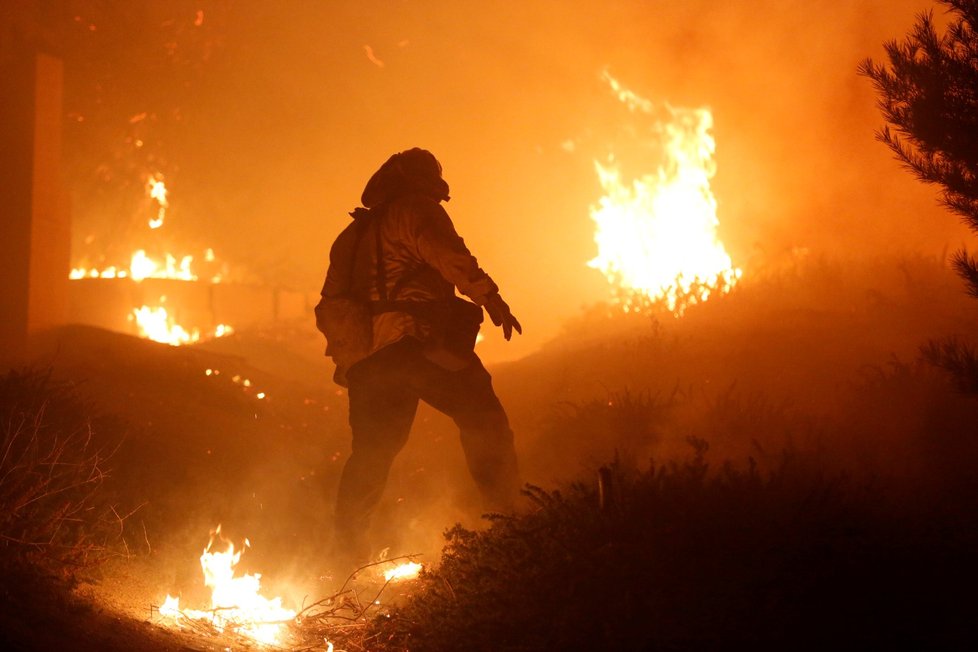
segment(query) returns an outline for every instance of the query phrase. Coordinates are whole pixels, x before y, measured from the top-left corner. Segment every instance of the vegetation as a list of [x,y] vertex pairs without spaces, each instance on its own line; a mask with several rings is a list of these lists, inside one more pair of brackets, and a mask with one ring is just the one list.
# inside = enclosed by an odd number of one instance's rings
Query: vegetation
[[[618,338],[605,334],[627,318],[594,323],[597,341],[520,363],[519,375],[493,374],[512,398],[526,475],[548,489],[529,488],[525,514],[492,520],[488,528],[453,528],[441,564],[415,584],[394,584],[371,606],[378,590],[323,600],[311,587],[301,634],[322,650],[324,636],[339,650],[622,649],[713,647],[829,647],[917,640],[921,648],[967,648],[973,637],[976,532],[978,436],[974,396],[955,393],[944,373],[918,361],[881,363],[891,350],[906,358],[929,332],[956,332],[972,322],[977,305],[963,296],[947,269],[934,259],[911,259],[897,265],[884,259],[861,266],[817,262],[738,286],[733,294],[691,308],[681,321],[631,317]],[[118,472],[96,489],[89,505],[99,505],[106,490],[152,503],[139,513],[150,536],[131,518],[133,540],[155,570],[176,558],[192,575],[155,581],[137,606],[157,603],[164,591],[198,585],[199,529],[225,516],[253,539],[279,546],[277,553],[246,560],[271,580],[282,576],[281,566],[294,562],[303,578],[324,562],[322,548],[309,541],[329,513],[316,500],[323,491],[304,477],[325,433],[347,437],[341,411],[296,389],[200,349],[163,348],[121,337],[90,339],[63,347],[61,377],[86,379],[77,390],[141,429],[111,459]],[[43,440],[88,429],[91,411],[68,387],[40,374],[20,373],[3,387],[4,425],[15,415],[41,415]],[[36,645],[34,649],[62,649],[81,639],[79,627],[110,633],[118,626],[61,608],[47,592],[37,600],[36,618],[17,640],[35,642],[39,632],[58,631],[68,644]],[[398,478],[413,518],[432,486],[445,495],[443,477],[416,472],[417,486]],[[422,445],[401,469],[451,467],[444,445]],[[251,378],[274,398],[259,403],[230,380],[233,373]],[[126,640],[89,649],[151,649],[143,627]],[[21,601],[7,596],[9,617],[0,630],[24,620]],[[603,496],[594,485],[597,467],[615,458]],[[40,556],[40,550],[7,544],[8,555]],[[92,519],[87,541],[102,544],[92,532],[116,518]],[[92,433],[114,437],[113,425],[94,421]],[[447,521],[442,510],[424,524],[426,531]],[[405,538],[398,552],[429,552]],[[391,527],[407,531],[406,520],[395,513]],[[72,617],[52,626],[52,610]],[[221,368],[219,377],[204,375],[205,368]],[[190,648],[217,644],[200,638]]]
[[[885,44],[889,64],[880,64],[868,59],[861,64],[860,72],[872,80],[880,96],[879,105],[887,124],[877,135],[920,180],[940,186],[944,205],[963,219],[972,230],[978,231],[978,30],[978,0],[940,0],[949,9],[950,21],[945,32],[939,35],[931,13],[923,14],[903,42],[892,41]],[[978,360],[973,349],[955,339],[932,344],[924,351],[931,361],[947,369],[958,379],[960,387],[973,391],[978,384]],[[978,261],[964,248],[953,256],[954,267],[964,280],[969,294],[978,299]]]
[[630,470],[616,464],[611,470],[612,488],[579,483],[563,491],[525,490],[534,509],[517,517],[494,516],[488,531],[451,528],[440,566],[422,575],[417,592],[407,603],[373,622],[374,649],[425,651],[459,650],[687,649],[690,645],[735,647],[741,644],[825,649],[847,644],[918,641],[945,650],[971,639],[970,593],[975,577],[972,553],[978,540],[978,525],[972,508],[919,497],[907,500],[909,486],[891,484],[831,472],[804,455],[785,454],[772,472],[761,472],[752,460],[742,469],[726,464],[714,470],[707,464],[707,442],[690,438],[695,453],[685,461]]
[[[530,509],[517,516],[493,516],[488,530],[451,528],[439,567],[424,573],[412,598],[372,623],[369,649],[401,651],[603,649],[626,650],[753,647],[764,649],[823,649],[863,645],[871,648],[913,642],[923,648],[964,649],[974,642],[971,589],[978,577],[972,551],[978,543],[978,483],[972,470],[978,460],[978,427],[974,422],[975,397],[954,393],[948,380],[927,363],[894,361],[864,369],[861,377],[840,388],[838,403],[824,402],[815,414],[730,387],[709,398],[682,390],[668,397],[624,392],[560,407],[544,432],[548,448],[563,460],[560,444],[629,451],[608,467],[612,481],[601,489],[593,470],[582,481],[553,490],[526,488]],[[686,452],[678,455],[668,444],[686,432]],[[653,452],[666,463],[645,462],[640,452]],[[742,459],[742,464],[711,463],[711,459]]]
[[4,569],[34,567],[68,576],[79,568],[97,562],[107,553],[107,541],[118,529],[120,518],[105,501],[100,491],[106,476],[107,451],[95,442],[90,408],[81,402],[67,385],[53,382],[49,375],[32,371],[11,371],[0,379],[0,423],[2,446],[0,453],[0,564]]

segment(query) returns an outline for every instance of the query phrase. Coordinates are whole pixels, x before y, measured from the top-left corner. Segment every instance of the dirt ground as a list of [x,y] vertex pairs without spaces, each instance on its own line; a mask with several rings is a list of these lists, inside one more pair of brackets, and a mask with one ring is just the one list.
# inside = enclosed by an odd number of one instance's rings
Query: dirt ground
[[[69,594],[56,582],[40,592],[30,581],[9,590],[7,600],[23,608],[6,611],[9,621],[3,628],[10,649],[179,650],[241,649],[243,641],[183,630],[157,611],[169,593],[180,597],[183,608],[207,609],[210,598],[198,560],[215,527],[222,525],[222,534],[239,548],[249,540],[237,573],[261,573],[263,597],[282,596],[285,605],[297,609],[337,592],[351,569],[333,567],[327,552],[332,497],[340,468],[350,448],[344,391],[330,381],[332,370],[322,354],[321,335],[307,328],[281,325],[194,347],[176,348],[88,327],[70,327],[45,335],[33,342],[34,367],[51,370],[56,381],[71,382],[96,415],[123,422],[124,439],[107,445],[115,449],[108,462],[111,472],[103,488],[123,519],[106,562],[82,571]],[[446,512],[402,518],[409,504],[421,503],[445,479],[447,464],[431,480],[422,465],[404,460],[394,478],[402,495],[392,496],[380,510],[374,554],[392,557],[410,552],[436,558],[442,530],[457,520],[478,521],[479,513],[452,506]],[[353,588],[366,593],[377,592],[376,578],[361,573]],[[435,414],[421,413],[418,430],[429,433]],[[385,589],[385,600],[396,599],[401,588]],[[49,614],[54,599],[66,606]]]

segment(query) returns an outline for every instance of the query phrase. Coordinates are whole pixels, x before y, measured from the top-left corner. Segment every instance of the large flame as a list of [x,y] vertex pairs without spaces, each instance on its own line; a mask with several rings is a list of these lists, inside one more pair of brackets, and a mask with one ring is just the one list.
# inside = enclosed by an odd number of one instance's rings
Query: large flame
[[[260,574],[247,574],[235,577],[235,568],[240,561],[242,550],[236,550],[234,544],[220,537],[220,525],[212,534],[200,558],[206,586],[212,589],[211,610],[180,609],[178,598],[167,595],[166,600],[160,610],[161,615],[176,619],[187,618],[209,622],[220,632],[229,630],[268,645],[281,645],[284,626],[296,617],[296,611],[282,607],[282,601],[279,597],[268,599],[260,595]],[[224,545],[224,550],[214,550],[215,544],[219,539]],[[250,545],[246,538],[245,547]]]
[[617,162],[612,157],[606,164],[595,160],[595,168],[604,194],[590,212],[596,225],[595,238],[599,254],[587,264],[603,272],[616,289],[616,299],[626,311],[636,310],[649,303],[661,303],[679,316],[688,305],[707,300],[712,293],[728,291],[741,276],[717,235],[717,203],[709,185],[716,170],[714,159],[715,142],[711,132],[713,120],[710,110],[677,108],[665,104],[661,107],[625,88],[606,72],[605,79],[619,100],[631,111],[652,118],[650,146],[662,153],[657,169],[626,182]]

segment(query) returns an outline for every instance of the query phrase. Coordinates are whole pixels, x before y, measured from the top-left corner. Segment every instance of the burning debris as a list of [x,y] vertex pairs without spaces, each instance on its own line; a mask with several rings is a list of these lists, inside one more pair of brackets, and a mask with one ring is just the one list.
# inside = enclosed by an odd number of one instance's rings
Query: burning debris
[[[245,549],[251,546],[246,538],[242,549],[223,538],[220,524],[211,533],[209,541],[200,558],[205,585],[211,589],[211,607],[207,609],[181,609],[179,598],[167,594],[158,614],[178,625],[205,634],[230,636],[265,645],[282,646],[290,642],[302,641],[304,649],[333,650],[331,639],[337,641],[365,631],[367,612],[381,604],[380,596],[392,582],[416,579],[423,566],[407,557],[378,560],[358,569],[349,577],[337,593],[307,606],[298,611],[285,607],[281,597],[267,598],[261,595],[261,573],[237,575],[235,570]],[[368,569],[375,571],[374,577],[383,578],[383,584],[369,600],[361,600],[361,591],[352,588],[351,581]]]
[[[156,257],[149,256],[145,248],[133,250],[128,267],[121,264],[104,266],[100,268],[83,263],[74,266],[69,273],[69,279],[75,280],[86,278],[130,278],[137,282],[150,278],[189,281],[199,281],[200,273],[192,268],[195,258],[192,254],[179,256],[166,252]],[[169,205],[168,196],[169,192],[160,173],[155,173],[148,177],[146,187],[147,196],[157,205],[156,216],[148,219],[148,225],[151,230],[162,228]],[[209,248],[204,253],[203,257],[211,273],[209,277],[211,283],[220,283],[223,277],[222,270],[214,271],[216,259],[213,249]]]
[[[168,595],[160,611],[161,616],[172,618],[177,622],[189,619],[209,624],[219,633],[230,632],[269,645],[282,643],[283,626],[295,619],[296,611],[282,607],[282,600],[278,597],[267,599],[260,594],[260,574],[247,574],[235,577],[235,571],[244,549],[236,549],[233,543],[222,538],[219,524],[212,533],[208,544],[200,558],[205,584],[212,592],[210,610],[180,609],[179,598]],[[224,550],[215,550],[215,544],[218,540],[223,546]],[[244,548],[250,547],[250,543],[246,538]]]
[[604,78],[618,99],[632,112],[651,116],[655,120],[649,131],[653,138],[650,145],[661,152],[662,159],[654,173],[645,173],[627,183],[615,158],[611,157],[607,163],[594,162],[604,195],[590,211],[596,225],[595,238],[599,254],[587,264],[601,271],[615,287],[615,299],[626,312],[640,310],[650,304],[660,303],[678,316],[690,305],[707,300],[712,294],[727,292],[742,275],[717,237],[717,203],[710,187],[710,180],[715,174],[713,126],[712,114],[707,108],[687,109],[664,104],[660,107],[623,86],[606,72]]
[[[84,264],[75,265],[68,274],[71,280],[90,279],[130,279],[137,283],[150,279],[158,279],[191,282],[200,281],[202,273],[194,266],[195,258],[192,254],[178,256],[168,252],[155,257],[148,255],[146,249],[139,248],[133,252],[128,265],[110,265],[100,268]],[[206,332],[195,326],[185,326],[177,322],[173,311],[164,306],[167,297],[161,295],[157,305],[134,306],[128,315],[128,320],[135,325],[138,335],[151,340],[176,346],[195,343],[201,340],[228,335],[233,332],[233,327],[222,323]],[[157,208],[155,216],[148,219],[149,230],[155,231],[163,226],[169,203],[168,197],[169,191],[160,172],[147,177],[146,190],[147,195]],[[211,284],[221,283],[226,270],[218,263],[213,249],[209,248],[202,254]]]
[[[158,342],[176,346],[195,343],[202,339],[201,330],[195,327],[188,330],[176,322],[164,306],[160,305],[155,307],[144,305],[139,308],[134,308],[128,319],[136,323],[140,336]],[[219,324],[206,335],[206,339],[227,336],[234,332],[233,328],[225,324]],[[162,296],[159,304],[165,303],[166,297]]]

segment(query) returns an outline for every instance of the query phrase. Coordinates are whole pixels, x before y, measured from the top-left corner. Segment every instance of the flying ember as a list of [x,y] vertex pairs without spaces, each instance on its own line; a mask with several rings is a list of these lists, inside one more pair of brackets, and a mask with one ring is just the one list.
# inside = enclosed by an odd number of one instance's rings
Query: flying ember
[[158,209],[156,217],[149,220],[149,228],[156,229],[162,226],[165,218],[166,211],[169,205],[167,198],[167,190],[161,174],[156,174],[149,177],[147,184],[147,188],[150,198],[156,201],[158,205]]
[[604,194],[589,212],[596,226],[595,237],[599,254],[587,264],[601,271],[615,288],[615,298],[625,312],[639,310],[650,304],[662,304],[679,317],[689,305],[706,300],[713,294],[729,291],[741,276],[717,235],[717,203],[709,183],[715,174],[713,126],[712,114],[707,108],[689,109],[655,104],[627,89],[606,72],[604,78],[616,96],[630,111],[650,118],[648,149],[659,154],[655,172],[647,172],[627,181],[613,156],[605,163],[595,161],[595,168]]

